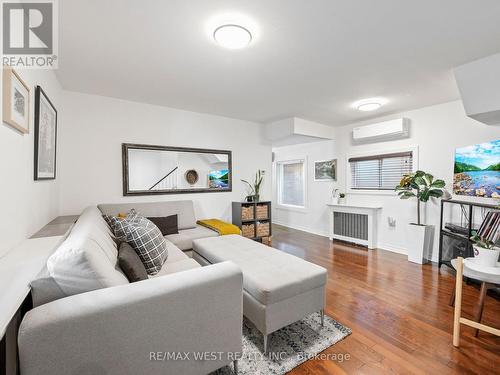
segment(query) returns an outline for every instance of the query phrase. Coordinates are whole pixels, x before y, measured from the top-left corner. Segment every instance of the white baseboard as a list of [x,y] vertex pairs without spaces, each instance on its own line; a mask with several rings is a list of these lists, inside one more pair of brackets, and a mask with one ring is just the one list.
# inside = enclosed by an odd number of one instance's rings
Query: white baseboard
[[[407,250],[401,247],[396,247],[392,245],[384,244],[379,244],[378,249],[385,250],[404,255],[407,255]],[[438,257],[436,256],[438,255],[434,256],[434,252],[433,255],[431,259],[430,260],[431,262],[436,263],[438,262]]]
[[329,233],[317,231],[313,230],[309,228],[299,226],[291,225],[287,223],[280,222],[280,221],[273,220],[273,224],[275,224],[289,228],[298,230],[302,231],[321,236],[325,237],[329,237]]
[[401,247],[397,247],[392,245],[386,244],[378,244],[378,249],[384,250],[400,254],[405,255],[407,255],[407,250]]

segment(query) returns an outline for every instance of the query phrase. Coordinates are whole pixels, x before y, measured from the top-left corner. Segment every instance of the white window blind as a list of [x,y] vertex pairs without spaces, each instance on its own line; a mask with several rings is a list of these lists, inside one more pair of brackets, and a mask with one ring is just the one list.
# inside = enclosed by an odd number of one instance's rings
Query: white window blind
[[406,174],[412,173],[413,169],[413,156],[412,152],[395,153],[361,157],[354,157],[349,159],[351,171],[351,189],[376,190],[393,190],[399,183],[402,177]]
[[279,204],[283,205],[299,207],[305,207],[305,160],[296,160],[292,161],[278,162],[278,183],[279,187],[278,194]]

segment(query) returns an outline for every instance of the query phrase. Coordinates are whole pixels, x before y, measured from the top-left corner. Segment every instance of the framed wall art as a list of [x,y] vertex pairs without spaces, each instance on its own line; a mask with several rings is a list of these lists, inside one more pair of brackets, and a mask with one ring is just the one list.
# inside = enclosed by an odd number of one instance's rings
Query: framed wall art
[[35,180],[48,180],[56,178],[56,160],[57,138],[57,110],[41,87],[37,86],[35,90],[35,118],[34,116],[35,131],[34,176]]
[[24,134],[29,133],[29,123],[30,91],[29,87],[21,78],[16,71],[8,67],[4,67],[3,76],[3,121]]
[[337,163],[337,159],[329,159],[331,160],[314,161],[314,181],[336,181]]

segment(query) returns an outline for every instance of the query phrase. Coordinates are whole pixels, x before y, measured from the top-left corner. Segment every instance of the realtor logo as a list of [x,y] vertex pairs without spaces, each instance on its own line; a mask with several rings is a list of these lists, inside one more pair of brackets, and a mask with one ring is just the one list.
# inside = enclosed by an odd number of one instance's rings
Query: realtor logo
[[14,67],[29,68],[54,68],[57,61],[57,23],[56,4],[54,0],[38,1],[32,0],[29,2],[14,2],[2,1],[3,21],[3,53],[2,60],[3,64]]

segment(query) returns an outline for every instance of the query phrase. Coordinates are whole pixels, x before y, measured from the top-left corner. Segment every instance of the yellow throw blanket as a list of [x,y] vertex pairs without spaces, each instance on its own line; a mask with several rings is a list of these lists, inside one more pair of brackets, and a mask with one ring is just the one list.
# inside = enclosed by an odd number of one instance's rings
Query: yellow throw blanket
[[204,220],[197,220],[197,224],[208,228],[217,232],[221,235],[241,234],[240,229],[235,225],[223,221],[218,219],[206,219]]

